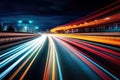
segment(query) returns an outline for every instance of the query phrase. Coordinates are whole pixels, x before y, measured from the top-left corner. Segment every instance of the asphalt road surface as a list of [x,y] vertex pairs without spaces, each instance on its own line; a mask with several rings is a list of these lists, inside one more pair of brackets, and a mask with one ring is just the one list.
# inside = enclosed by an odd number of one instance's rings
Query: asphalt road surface
[[7,49],[0,51],[0,80],[119,80],[120,78],[120,50],[119,45],[110,44],[106,43],[101,43],[100,41],[96,42],[82,39],[78,39],[67,37],[60,36],[50,35],[43,34],[42,36],[38,37],[33,40],[17,45],[11,47]]

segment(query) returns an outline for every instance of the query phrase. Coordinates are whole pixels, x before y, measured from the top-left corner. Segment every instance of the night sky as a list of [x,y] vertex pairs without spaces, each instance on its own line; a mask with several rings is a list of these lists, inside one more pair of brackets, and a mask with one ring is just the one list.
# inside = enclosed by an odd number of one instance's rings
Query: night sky
[[112,3],[113,2],[117,1],[115,0],[0,0],[0,19],[5,23],[12,23],[16,24],[18,20],[33,20],[33,24],[39,26],[41,30],[44,30],[52,28],[56,26],[64,24],[70,22],[86,15],[94,11]]

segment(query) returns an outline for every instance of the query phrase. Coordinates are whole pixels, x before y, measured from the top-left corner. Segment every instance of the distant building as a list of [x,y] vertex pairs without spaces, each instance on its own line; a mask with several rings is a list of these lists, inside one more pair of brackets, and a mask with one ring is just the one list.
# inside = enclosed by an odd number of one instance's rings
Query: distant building
[[0,23],[0,31],[3,31],[3,24],[1,20]]

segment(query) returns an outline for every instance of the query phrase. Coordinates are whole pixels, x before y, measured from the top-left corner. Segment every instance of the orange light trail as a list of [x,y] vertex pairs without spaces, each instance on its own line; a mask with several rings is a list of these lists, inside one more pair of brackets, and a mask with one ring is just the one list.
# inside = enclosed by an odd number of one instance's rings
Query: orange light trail
[[120,13],[116,14],[115,14],[111,16],[99,19],[87,22],[81,23],[78,25],[73,24],[75,25],[69,25],[56,27],[50,30],[50,31],[54,33],[55,32],[62,30],[63,31],[76,28],[87,27],[96,26],[97,25],[109,23],[116,21],[120,21],[120,17],[119,19],[120,15]]
[[28,60],[25,60],[23,64],[14,72],[12,76],[10,76],[9,80],[13,80],[13,79],[20,71],[30,59],[38,50],[40,46],[38,48],[37,46],[37,50],[36,48],[33,53],[26,59]]
[[86,36],[75,34],[55,34],[53,35],[66,37],[73,38],[81,39],[85,40],[98,42],[103,43],[114,45],[120,46],[120,38],[119,37],[115,38],[117,37],[110,37],[96,36]]
[[59,61],[58,57],[57,53],[58,54],[56,49],[55,44],[52,38],[52,36],[48,35],[49,44],[48,48],[48,52],[46,64],[44,72],[44,75],[43,80],[56,80],[58,76],[57,73],[58,71],[59,76],[59,80],[62,80],[62,74]]
[[[43,80],[49,80],[48,76],[49,78],[50,76],[51,80],[55,80],[55,75],[56,77],[55,73],[56,75],[55,71],[56,73],[55,69],[56,71],[56,64],[55,55],[55,51],[54,44],[50,37],[48,36],[49,41],[48,52],[46,64],[44,74]],[[50,70],[52,70],[52,73],[50,73]],[[49,75],[52,74],[52,76]]]

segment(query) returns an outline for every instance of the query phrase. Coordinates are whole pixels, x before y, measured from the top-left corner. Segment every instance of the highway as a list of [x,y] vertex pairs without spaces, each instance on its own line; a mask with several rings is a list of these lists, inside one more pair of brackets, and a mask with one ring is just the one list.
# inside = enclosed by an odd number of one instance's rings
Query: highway
[[42,34],[40,36],[26,42],[8,48],[1,51],[0,52],[0,80],[119,80],[120,78],[120,38],[118,37],[94,36],[88,35],[90,36],[75,34]]

